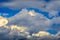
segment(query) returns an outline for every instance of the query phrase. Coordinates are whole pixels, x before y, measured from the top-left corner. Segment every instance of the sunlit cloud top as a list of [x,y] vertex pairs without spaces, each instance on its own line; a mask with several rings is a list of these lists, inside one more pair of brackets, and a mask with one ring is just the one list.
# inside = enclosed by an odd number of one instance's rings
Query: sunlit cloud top
[[6,26],[4,25],[8,24],[8,20],[7,19],[0,16],[0,26]]

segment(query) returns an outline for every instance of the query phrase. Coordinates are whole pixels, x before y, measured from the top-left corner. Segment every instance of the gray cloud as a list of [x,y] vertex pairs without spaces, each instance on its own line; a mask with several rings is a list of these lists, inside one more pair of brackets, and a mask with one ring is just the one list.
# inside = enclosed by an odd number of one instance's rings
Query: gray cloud
[[45,11],[49,13],[49,17],[54,16],[56,16],[58,13],[60,9],[60,1],[58,0],[54,1],[54,0],[49,1],[51,2],[45,2],[44,0],[40,1],[42,0],[35,1],[37,0],[30,1],[32,0],[28,1],[30,0],[26,1],[28,0],[25,1],[23,0],[15,0],[11,2],[8,2],[0,3],[1,7],[6,7],[16,10],[16,9],[25,8],[36,8],[42,11]]
[[[9,28],[0,27],[0,40],[16,40],[23,39],[27,39],[27,35],[28,36],[25,32],[19,32],[17,29],[13,30],[12,30]],[[8,27],[9,27],[9,26],[8,25]]]
[[52,19],[52,23],[60,24],[60,20],[59,22],[60,18],[60,17],[56,17]]
[[51,24],[51,29],[58,31],[60,31],[60,17],[56,17],[51,20],[52,26]]
[[[35,16],[31,16],[28,11],[29,10],[24,9],[16,15],[10,18],[9,17],[9,21],[8,25],[13,25],[11,24],[16,25],[22,26],[29,27],[29,30],[34,32],[36,29],[36,32],[40,30],[47,30],[51,24],[50,20],[41,14],[34,12]],[[33,12],[32,10],[31,12]]]
[[[52,1],[48,3],[47,3],[43,1],[39,2],[41,1],[25,1],[17,0],[19,1],[14,1],[10,2],[6,3],[8,2],[0,3],[0,5],[4,7],[8,7],[12,9],[26,8],[30,7],[31,8],[36,8],[40,10],[45,11],[49,13],[49,16],[55,16],[55,18],[54,18],[51,20],[50,20],[41,14],[34,12],[36,15],[37,16],[32,16],[27,13],[29,13],[28,10],[22,9],[24,10],[20,12],[14,16],[10,18],[9,17],[9,21],[8,25],[17,25],[21,26],[30,27],[28,29],[28,33],[29,31],[33,32],[37,32],[41,30],[45,30],[49,29],[52,23],[53,24],[58,24],[54,26],[56,27],[51,28],[53,27],[50,28],[53,29],[59,31],[60,31],[60,20],[59,22],[60,18],[60,17],[56,17],[56,14],[57,16],[59,9],[60,11],[59,7],[60,9],[60,3],[59,5],[60,1]],[[60,40],[60,33],[56,33],[58,34],[52,36],[52,34],[49,36],[40,37],[36,37],[26,38],[26,34],[24,33],[20,33],[20,32],[16,30],[12,30],[4,28],[0,28],[0,40],[26,40],[24,39],[29,40]],[[57,26],[58,26],[58,27],[57,28]],[[10,34],[11,33],[13,34]],[[18,36],[18,34],[19,34],[19,35]]]
[[60,38],[60,32],[59,32],[55,35],[51,34],[46,36],[39,37],[35,36],[31,36],[30,38],[27,38],[27,35],[23,32],[19,32],[19,31],[15,29],[16,30],[10,30],[10,27],[9,29],[2,27],[0,27],[1,28],[0,31],[0,40],[59,40]]
[[43,7],[46,3],[43,1],[39,2],[41,1],[14,1],[14,2],[2,3],[2,6],[8,7],[14,9],[25,8],[29,7],[32,8],[38,8],[39,9]]

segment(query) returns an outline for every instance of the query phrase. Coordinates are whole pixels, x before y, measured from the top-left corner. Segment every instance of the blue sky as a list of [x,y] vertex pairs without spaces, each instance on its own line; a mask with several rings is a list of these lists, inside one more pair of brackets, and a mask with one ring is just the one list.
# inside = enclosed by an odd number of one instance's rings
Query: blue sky
[[[1,7],[0,10],[0,12],[1,16],[5,17],[9,17],[13,16],[23,9],[23,8],[17,10],[13,10],[9,8],[5,7]],[[52,17],[54,16],[50,17],[49,18],[48,12],[44,11],[34,8],[25,8],[30,11],[30,10],[34,10],[35,12],[43,14],[44,16],[50,19],[54,18]],[[4,16],[5,15],[2,14],[9,14]],[[59,16],[60,16],[60,14],[56,15]]]

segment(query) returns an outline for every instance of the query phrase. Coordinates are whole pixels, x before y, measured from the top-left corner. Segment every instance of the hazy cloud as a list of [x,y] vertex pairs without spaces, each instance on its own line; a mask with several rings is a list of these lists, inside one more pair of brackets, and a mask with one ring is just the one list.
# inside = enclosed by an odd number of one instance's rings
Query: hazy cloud
[[48,12],[49,13],[49,17],[54,16],[56,16],[58,13],[60,9],[60,1],[59,0],[55,1],[54,0],[50,0],[50,2],[44,2],[47,0],[41,0],[43,1],[39,0],[32,0],[34,1],[30,0],[31,1],[27,0],[29,1],[25,0],[27,1],[21,0],[15,0],[11,2],[8,2],[0,3],[1,7],[6,7],[16,10],[16,9],[25,8],[36,8],[42,11]]
[[52,24],[51,27],[53,30],[60,31],[60,17],[56,17],[51,20]]

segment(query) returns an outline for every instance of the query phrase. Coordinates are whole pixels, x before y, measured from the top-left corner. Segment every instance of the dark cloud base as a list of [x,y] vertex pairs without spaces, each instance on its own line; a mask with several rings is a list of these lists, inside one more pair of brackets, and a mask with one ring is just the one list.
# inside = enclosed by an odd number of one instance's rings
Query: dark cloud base
[[[60,32],[58,32],[58,33],[54,35],[50,34],[51,35],[41,37],[33,36],[32,36],[29,38],[26,37],[26,34],[22,33],[20,33],[20,32],[16,30],[12,30],[4,28],[0,28],[0,40],[60,40]],[[9,34],[12,33],[11,35]],[[18,33],[19,33],[19,34],[18,35]],[[21,35],[22,34],[24,35]]]
[[27,37],[19,38],[18,36],[14,36],[13,38],[4,37],[0,37],[0,40],[60,40],[60,37],[54,37],[50,36],[46,37],[38,37],[26,38]]

